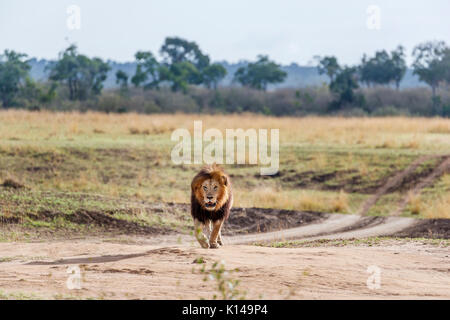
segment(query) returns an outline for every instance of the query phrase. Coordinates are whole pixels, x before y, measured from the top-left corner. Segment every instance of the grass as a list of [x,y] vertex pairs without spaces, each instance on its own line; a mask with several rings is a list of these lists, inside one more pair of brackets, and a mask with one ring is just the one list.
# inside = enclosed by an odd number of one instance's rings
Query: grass
[[[203,120],[203,129],[212,127],[223,131],[227,128],[280,128],[280,173],[272,177],[259,176],[259,165],[230,165],[224,166],[232,178],[236,206],[249,207],[266,207],[324,212],[355,213],[366,199],[398,171],[404,169],[419,156],[427,154],[450,154],[450,120],[435,118],[329,118],[307,117],[303,118],[269,117],[258,115],[160,115],[84,113],[71,112],[61,113],[8,110],[0,112],[0,184],[5,183],[0,189],[0,218],[18,217],[28,229],[61,229],[76,230],[89,228],[64,218],[83,210],[100,211],[120,220],[135,222],[143,226],[162,226],[176,230],[189,228],[189,212],[161,213],[142,208],[142,203],[163,202],[188,203],[190,198],[190,180],[199,169],[199,165],[174,165],[169,156],[175,143],[170,138],[172,130],[185,127],[192,132],[194,120]],[[450,212],[448,174],[412,200],[402,215],[422,217],[447,217]],[[413,180],[401,190],[394,190],[380,199],[370,211],[370,215],[388,215],[415,184]],[[435,162],[429,161],[418,168],[414,175],[419,177],[435,166]],[[49,211],[58,215],[55,219],[42,219],[42,214]]]
[[409,238],[379,237],[368,237],[370,238],[356,239],[334,239],[304,240],[298,240],[263,243],[255,243],[255,245],[268,247],[281,248],[315,247],[330,246],[336,247],[353,246],[387,246],[390,244],[396,244],[396,245],[408,243],[414,243],[422,245],[431,245],[446,248],[450,246],[450,240],[446,239]]
[[1,291],[0,292],[0,300],[41,300],[45,299],[43,298],[38,295],[33,293],[29,293],[17,292],[8,293]]

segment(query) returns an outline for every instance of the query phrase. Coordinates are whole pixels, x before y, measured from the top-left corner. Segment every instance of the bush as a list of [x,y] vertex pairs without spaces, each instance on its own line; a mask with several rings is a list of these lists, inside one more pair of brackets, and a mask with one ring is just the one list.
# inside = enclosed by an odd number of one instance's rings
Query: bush
[[410,115],[408,110],[397,108],[393,106],[384,106],[386,107],[382,107],[375,110],[370,114],[373,116],[381,117],[392,116],[406,116]]
[[406,89],[398,91],[389,87],[361,88],[355,91],[355,98],[352,104],[346,103],[333,110],[329,108],[335,98],[326,86],[295,89],[287,88],[264,92],[243,87],[229,87],[212,90],[201,87],[190,87],[187,93],[174,92],[167,88],[161,88],[157,90],[143,90],[139,88],[129,88],[125,91],[118,89],[104,90],[100,96],[84,101],[71,101],[67,99],[67,89],[63,87],[57,89],[56,96],[52,101],[44,104],[25,103],[17,107],[27,108],[33,110],[46,109],[66,111],[73,110],[84,111],[91,110],[121,113],[126,112],[149,113],[205,113],[209,114],[224,113],[236,113],[247,112],[278,116],[297,116],[334,114],[346,116],[394,116],[401,115],[424,116],[440,115],[450,117],[450,90],[440,89],[438,93],[440,97],[439,109],[433,109],[431,90],[427,88]]

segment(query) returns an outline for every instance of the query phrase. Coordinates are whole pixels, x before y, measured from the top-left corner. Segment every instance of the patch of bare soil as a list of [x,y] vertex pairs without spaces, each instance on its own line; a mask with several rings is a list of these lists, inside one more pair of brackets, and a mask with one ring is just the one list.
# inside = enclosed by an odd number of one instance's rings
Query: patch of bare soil
[[45,210],[41,210],[34,214],[29,213],[24,214],[20,217],[15,216],[11,217],[0,217],[0,229],[2,225],[13,224],[20,224],[24,222],[24,218],[29,218],[36,221],[50,222],[60,218],[68,222],[84,226],[100,228],[99,229],[104,232],[110,232],[132,234],[167,234],[175,232],[168,228],[160,226],[148,226],[140,224],[136,222],[119,219],[112,216],[115,212],[87,210],[79,210],[71,214],[67,214]]
[[321,172],[309,171],[298,173],[292,170],[285,172],[280,172],[281,180],[288,183],[294,183],[295,187],[328,191],[336,191],[343,190],[349,193],[353,193],[370,194],[374,192],[387,181],[384,179],[373,181],[364,181],[364,177],[359,174],[357,170],[337,170],[330,172]]
[[[125,214],[134,217],[133,206],[126,209],[108,210],[93,210],[81,209],[69,214],[48,210],[39,210],[34,213],[24,213],[19,216],[0,216],[0,229],[7,229],[15,226],[40,236],[58,238],[59,233],[65,238],[79,235],[86,228],[86,232],[106,234],[149,235],[148,236],[186,233],[186,230],[178,230],[160,225],[147,225],[145,221],[132,221],[118,218],[113,215],[117,213]],[[227,235],[235,235],[286,229],[308,224],[324,218],[328,214],[321,213],[259,208],[233,208],[230,217],[224,226],[223,233]],[[142,202],[133,204],[137,207],[146,210],[148,214],[163,215],[183,216],[190,221],[190,205],[173,203],[149,203]],[[58,219],[80,226],[75,230],[69,230],[63,225],[56,230],[42,226],[38,228],[34,227],[27,228],[23,225],[27,218],[35,221],[52,222]]]
[[319,221],[328,215],[323,213],[313,212],[305,212],[286,210],[263,208],[233,208],[230,217],[224,226],[224,234],[231,235],[273,231],[296,227]]
[[423,220],[411,227],[405,229],[394,235],[400,237],[415,237],[420,238],[443,239],[450,239],[450,219],[426,219],[428,220]]
[[[288,210],[265,208],[244,208],[234,207],[231,211],[229,219],[224,223],[223,233],[226,235],[235,235],[252,233],[267,232],[275,230],[279,230],[296,227],[320,221],[329,215],[325,213]],[[178,210],[185,211],[190,216],[190,204],[165,203],[167,204],[162,204],[164,209],[159,209],[165,211]]]
[[[189,299],[211,298],[220,294],[217,283],[199,271],[204,265],[208,271],[214,262],[223,261],[226,269],[231,271],[225,277],[240,281],[237,290],[247,299],[450,299],[449,255],[448,248],[412,242],[371,247],[346,246],[340,247],[276,248],[237,245],[225,246],[218,250],[207,250],[188,243],[166,246],[107,243],[97,240],[32,243],[0,243],[0,253],[4,262],[0,262],[0,286],[3,297],[28,296],[37,298],[58,299],[64,298],[79,299]],[[69,273],[69,267],[79,267],[82,288],[71,290],[67,286],[67,281],[73,274]],[[372,281],[374,268],[379,271],[379,283]],[[206,263],[196,264],[199,258]]]

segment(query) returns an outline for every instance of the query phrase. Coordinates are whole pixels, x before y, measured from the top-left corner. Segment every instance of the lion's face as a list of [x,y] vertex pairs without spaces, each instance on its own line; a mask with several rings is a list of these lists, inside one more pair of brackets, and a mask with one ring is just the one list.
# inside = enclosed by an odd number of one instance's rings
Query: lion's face
[[212,179],[206,179],[201,185],[200,193],[202,197],[205,209],[211,211],[215,210],[216,207],[218,202],[218,197],[221,192],[221,186],[216,180]]
[[197,200],[205,210],[212,211],[216,211],[220,209],[227,202],[229,195],[228,184],[229,186],[228,178],[222,171],[216,170],[216,171],[199,174],[193,181],[191,185],[192,186],[192,190]]

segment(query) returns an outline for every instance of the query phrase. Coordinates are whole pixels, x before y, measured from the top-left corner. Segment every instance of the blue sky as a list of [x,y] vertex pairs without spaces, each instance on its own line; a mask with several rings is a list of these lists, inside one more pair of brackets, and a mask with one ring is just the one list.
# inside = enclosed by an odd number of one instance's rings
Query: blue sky
[[[380,1],[352,0],[332,1],[316,0],[312,1],[274,0],[229,0],[225,1],[207,0],[122,1],[112,0],[52,0],[0,0],[0,50],[13,49],[40,58],[53,58],[70,43],[77,43],[81,53],[119,61],[132,61],[136,50],[151,50],[156,54],[166,36],[180,36],[197,42],[200,46],[214,61],[225,60],[236,62],[242,59],[253,60],[259,54],[267,54],[279,63],[287,64],[294,62],[303,65],[310,63],[314,55],[336,55],[342,63],[351,64],[358,63],[363,53],[373,54],[378,49],[393,49],[399,44],[405,45],[409,55],[415,45],[426,40],[443,40],[450,44],[450,0],[418,1],[410,0]],[[66,24],[69,17],[67,7],[74,4],[80,8],[81,26],[80,30],[70,30]],[[370,17],[366,10],[373,4],[380,9],[380,30],[369,29],[366,24]]]

